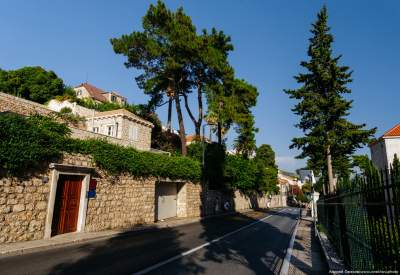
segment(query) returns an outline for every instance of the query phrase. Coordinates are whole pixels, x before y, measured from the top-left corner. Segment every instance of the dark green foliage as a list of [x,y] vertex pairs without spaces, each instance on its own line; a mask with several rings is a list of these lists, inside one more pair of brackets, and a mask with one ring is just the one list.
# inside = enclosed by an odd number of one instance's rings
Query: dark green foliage
[[300,202],[307,203],[311,202],[310,201],[304,194],[305,193],[301,192],[297,195],[296,196],[296,200]]
[[58,112],[61,114],[67,114],[72,113],[72,109],[68,107],[64,107]]
[[225,147],[217,143],[205,143],[204,145],[200,142],[194,142],[188,146],[188,156],[199,161],[199,162],[203,163],[203,151],[204,153],[203,178],[208,184],[210,189],[218,190],[219,189],[226,189],[227,185],[224,178],[224,171],[226,156],[225,151]]
[[39,164],[60,157],[62,152],[71,152],[87,154],[91,155],[98,166],[113,174],[117,174],[127,172],[136,176],[146,176],[167,177],[173,179],[181,179],[200,180],[201,167],[199,162],[185,157],[177,156],[169,156],[147,152],[139,152],[133,149],[111,144],[101,140],[74,140],[69,137],[69,129],[66,125],[55,122],[50,118],[40,116],[24,117],[13,114],[2,114],[0,117],[0,167],[13,175],[23,174],[28,168],[37,168]]
[[353,168],[357,167],[362,174],[365,174],[368,169],[369,163],[370,165],[370,160],[368,156],[369,155],[355,155],[353,156],[352,157],[352,166]]
[[234,123],[236,126],[236,131],[238,135],[234,144],[237,151],[247,157],[253,153],[256,147],[255,138],[255,134],[258,130],[255,126],[254,116],[251,111],[252,107],[256,106],[258,94],[257,88],[251,85],[244,80],[234,78],[229,72],[222,83],[218,82],[207,86],[207,91],[208,115],[207,113],[208,120],[214,123],[220,122],[224,135]]
[[224,172],[225,181],[234,189],[239,189],[244,191],[249,190],[259,190],[257,183],[259,182],[258,176],[259,172],[256,162],[252,160],[249,160],[240,155],[228,155],[226,158],[226,162]]
[[0,69],[0,91],[7,93],[43,104],[49,100],[57,96],[62,96],[65,94],[70,94],[70,88],[66,87],[61,79],[52,71],[47,71],[40,67],[26,67],[16,70],[5,71]]
[[205,150],[205,161],[203,171],[204,175],[203,176],[208,182],[211,189],[217,189],[226,188],[227,184],[224,179],[224,169],[226,166],[226,160],[225,147],[217,143],[210,143],[212,144],[207,143]]
[[203,145],[203,143],[199,142],[194,142],[187,146],[188,152],[188,157],[198,160],[200,162],[202,162],[203,158],[203,148],[207,145]]
[[175,133],[163,130],[161,122],[158,116],[154,111],[143,116],[144,118],[153,123],[154,127],[151,134],[151,148],[152,148],[173,153],[181,154],[181,150],[180,146],[181,144],[179,136]]
[[82,153],[91,155],[98,166],[113,174],[118,174],[126,172],[136,176],[155,176],[176,179],[182,179],[199,180],[201,171],[199,162],[180,156],[169,156],[147,152],[139,152],[132,148],[127,148],[105,142],[101,140],[72,140],[70,147],[66,149],[70,152]]
[[[120,104],[109,102],[99,103],[94,101],[90,99],[76,99],[75,102],[79,105],[87,108],[96,110],[100,112],[115,110],[123,108],[128,109],[128,106],[121,106]],[[134,107],[129,108],[131,109],[130,112],[133,108],[134,112],[132,113],[136,113],[136,111]]]
[[[126,68],[134,68],[141,71],[140,75],[136,77],[137,84],[150,97],[149,106],[156,108],[168,100],[169,111],[174,100],[178,119],[182,154],[186,154],[186,135],[182,111],[184,107],[194,126],[196,135],[200,137],[200,129],[203,122],[204,107],[203,100],[205,94],[207,99],[207,120],[212,120],[218,125],[219,133],[228,131],[232,123],[236,123],[238,136],[236,143],[237,150],[248,156],[255,150],[254,119],[249,109],[255,105],[258,94],[256,88],[241,80],[235,79],[234,72],[228,61],[228,53],[233,50],[230,37],[213,28],[209,33],[206,29],[199,35],[189,16],[185,14],[182,8],[172,11],[161,1],[157,1],[157,4],[150,6],[142,20],[142,31],[136,31],[111,40],[114,51],[127,57],[125,64]],[[197,98],[197,114],[190,109],[189,99],[194,94]],[[221,137],[218,142],[222,144]]]
[[256,155],[254,160],[257,164],[260,175],[259,178],[260,183],[258,188],[262,191],[267,192],[277,193],[279,191],[278,182],[278,169],[275,163],[275,153],[271,147],[271,146],[266,144],[262,144],[261,146],[256,149]]
[[292,111],[301,117],[300,121],[296,126],[306,134],[302,137],[293,138],[291,147],[302,150],[298,158],[308,158],[308,166],[318,174],[323,170],[327,170],[327,161],[328,155],[332,155],[332,164],[334,172],[340,176],[348,175],[350,166],[349,157],[355,150],[368,142],[370,137],[374,134],[376,129],[365,129],[365,124],[354,124],[346,119],[352,106],[352,101],[347,99],[343,96],[352,92],[346,85],[352,81],[351,77],[352,73],[347,66],[338,65],[341,57],[333,57],[332,50],[333,37],[329,32],[327,10],[324,6],[319,13],[318,18],[311,31],[313,36],[310,40],[308,52],[310,60],[301,62],[301,66],[305,68],[305,72],[298,74],[294,79],[303,86],[297,89],[284,91],[293,99],[298,101]]
[[6,170],[12,175],[17,174],[32,168],[38,168],[41,162],[46,161],[59,157],[64,146],[65,136],[69,133],[69,129],[65,125],[57,123],[47,117],[34,116],[27,118],[14,114],[2,114],[0,117],[0,167]]
[[[250,191],[254,191],[266,193],[268,192],[275,193],[279,191],[277,184],[277,168],[274,159],[274,153],[272,149],[269,145],[262,145],[257,152],[257,156],[253,159],[249,159],[241,155],[227,155],[225,147],[217,143],[207,144],[206,142],[204,156],[203,178],[209,185],[210,189],[225,190],[239,189],[246,192]],[[203,161],[203,145],[200,141],[188,145],[188,156],[199,161]]]

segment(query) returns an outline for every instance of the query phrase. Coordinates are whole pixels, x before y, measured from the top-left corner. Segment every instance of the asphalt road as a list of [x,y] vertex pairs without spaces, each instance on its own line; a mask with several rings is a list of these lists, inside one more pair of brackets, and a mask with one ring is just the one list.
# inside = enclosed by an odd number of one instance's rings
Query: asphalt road
[[236,215],[211,218],[199,222],[176,227],[121,235],[109,239],[80,244],[17,256],[0,257],[0,274],[133,274],[146,270],[150,274],[247,274],[275,274],[279,273],[298,215],[298,209],[286,208],[267,212],[252,212],[250,216],[240,214]]

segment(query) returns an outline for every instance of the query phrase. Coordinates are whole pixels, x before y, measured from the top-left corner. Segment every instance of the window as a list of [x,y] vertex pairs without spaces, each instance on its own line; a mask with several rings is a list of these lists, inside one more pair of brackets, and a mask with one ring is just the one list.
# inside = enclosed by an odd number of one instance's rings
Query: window
[[119,124],[117,121],[115,124],[116,128],[115,133],[115,137],[118,137],[119,125]]
[[82,95],[82,91],[80,90],[77,91],[77,96],[81,96]]
[[134,141],[138,140],[138,127],[135,125],[130,127],[129,135],[129,139],[132,140],[136,140]]
[[99,127],[93,127],[93,129],[92,129],[94,133],[98,133],[99,131]]
[[116,96],[112,95],[111,97],[111,101],[114,102],[116,101]]
[[107,133],[108,136],[113,136],[114,130],[114,126],[112,125],[109,125],[106,127]]

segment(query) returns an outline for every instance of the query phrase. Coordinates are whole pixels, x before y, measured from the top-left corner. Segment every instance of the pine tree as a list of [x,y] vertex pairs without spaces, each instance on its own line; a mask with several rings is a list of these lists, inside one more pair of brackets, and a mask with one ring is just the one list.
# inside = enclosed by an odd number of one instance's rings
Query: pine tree
[[368,142],[370,137],[375,133],[376,129],[364,129],[365,124],[354,124],[347,120],[353,101],[344,99],[344,95],[352,92],[346,85],[352,81],[351,77],[352,73],[347,66],[339,66],[341,56],[333,57],[332,50],[333,37],[327,24],[328,15],[325,5],[318,14],[317,20],[312,26],[311,32],[313,36],[309,41],[308,55],[311,60],[301,62],[301,66],[305,68],[307,72],[298,74],[295,78],[298,83],[303,84],[300,88],[293,90],[284,90],[290,97],[299,101],[291,111],[302,117],[296,126],[304,132],[304,137],[293,138],[291,147],[303,150],[298,158],[309,158],[308,163],[314,169],[327,175],[329,192],[333,192],[335,188],[334,183],[334,174],[342,175],[348,173],[349,157],[355,150]]

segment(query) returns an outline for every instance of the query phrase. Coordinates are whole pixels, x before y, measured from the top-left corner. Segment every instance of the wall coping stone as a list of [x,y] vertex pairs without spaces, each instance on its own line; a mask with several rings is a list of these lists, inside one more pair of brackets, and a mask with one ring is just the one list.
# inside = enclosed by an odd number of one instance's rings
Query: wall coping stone
[[96,168],[83,166],[70,165],[64,164],[50,163],[49,166],[50,169],[54,169],[65,172],[73,172],[90,173],[94,173],[95,169]]

